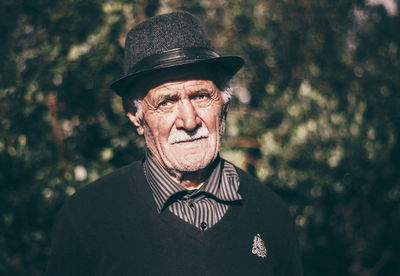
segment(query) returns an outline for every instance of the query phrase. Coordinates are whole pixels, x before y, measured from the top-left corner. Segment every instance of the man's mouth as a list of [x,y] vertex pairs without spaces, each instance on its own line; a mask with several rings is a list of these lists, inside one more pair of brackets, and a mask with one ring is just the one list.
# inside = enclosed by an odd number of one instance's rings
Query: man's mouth
[[175,129],[176,130],[173,130],[168,138],[168,142],[171,144],[182,143],[187,143],[196,141],[201,139],[208,138],[210,134],[207,128],[203,127],[198,129],[193,133],[190,133],[190,134],[186,132],[181,130],[179,131]]
[[171,144],[180,144],[194,142],[199,140],[209,138],[205,136],[202,137],[199,137],[191,139],[188,139],[175,141]]

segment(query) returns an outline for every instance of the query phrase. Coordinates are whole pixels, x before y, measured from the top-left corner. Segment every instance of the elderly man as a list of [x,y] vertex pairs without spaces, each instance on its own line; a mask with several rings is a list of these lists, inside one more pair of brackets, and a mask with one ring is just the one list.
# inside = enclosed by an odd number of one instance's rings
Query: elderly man
[[293,223],[287,209],[278,197],[264,185],[219,156],[218,151],[231,96],[229,81],[243,64],[242,58],[235,56],[219,57],[197,19],[189,13],[177,12],[151,18],[133,28],[127,35],[125,50],[125,75],[111,85],[112,89],[123,98],[123,104],[129,118],[140,135],[144,135],[147,147],[145,158],[124,167],[90,184],[67,200],[58,215],[54,226],[51,255],[47,270],[47,275],[298,275],[302,274],[298,249]]

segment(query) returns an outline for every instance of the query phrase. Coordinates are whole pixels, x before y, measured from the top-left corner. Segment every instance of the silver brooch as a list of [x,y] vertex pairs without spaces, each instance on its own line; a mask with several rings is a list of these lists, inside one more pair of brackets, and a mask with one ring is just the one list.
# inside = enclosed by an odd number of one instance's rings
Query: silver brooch
[[261,238],[260,234],[258,234],[254,236],[253,242],[252,253],[262,258],[266,258],[267,256],[267,251],[264,242]]

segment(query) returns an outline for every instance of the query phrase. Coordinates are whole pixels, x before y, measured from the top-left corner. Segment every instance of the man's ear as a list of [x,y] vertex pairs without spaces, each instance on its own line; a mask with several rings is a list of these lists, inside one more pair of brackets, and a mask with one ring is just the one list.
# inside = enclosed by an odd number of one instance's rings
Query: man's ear
[[229,110],[230,104],[230,102],[227,103],[223,105],[222,113],[226,114],[224,115],[226,116]]
[[134,115],[132,112],[128,112],[127,115],[131,122],[136,126],[138,134],[141,135],[143,135],[144,131],[144,129],[140,119],[137,112]]
[[228,113],[230,107],[230,103],[229,101],[226,105],[225,110],[226,113]]

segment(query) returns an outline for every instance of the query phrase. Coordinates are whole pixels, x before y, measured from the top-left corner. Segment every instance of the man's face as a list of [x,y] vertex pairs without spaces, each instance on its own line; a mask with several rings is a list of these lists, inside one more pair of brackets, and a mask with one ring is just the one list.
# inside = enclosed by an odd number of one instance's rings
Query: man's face
[[153,154],[159,164],[172,174],[190,172],[195,172],[203,169],[216,158],[219,148],[220,136],[223,131],[224,118],[222,118],[223,100],[220,90],[209,80],[195,80],[181,80],[166,82],[151,89],[142,101],[143,115],[143,120],[138,128],[139,134],[144,133],[147,145]]

